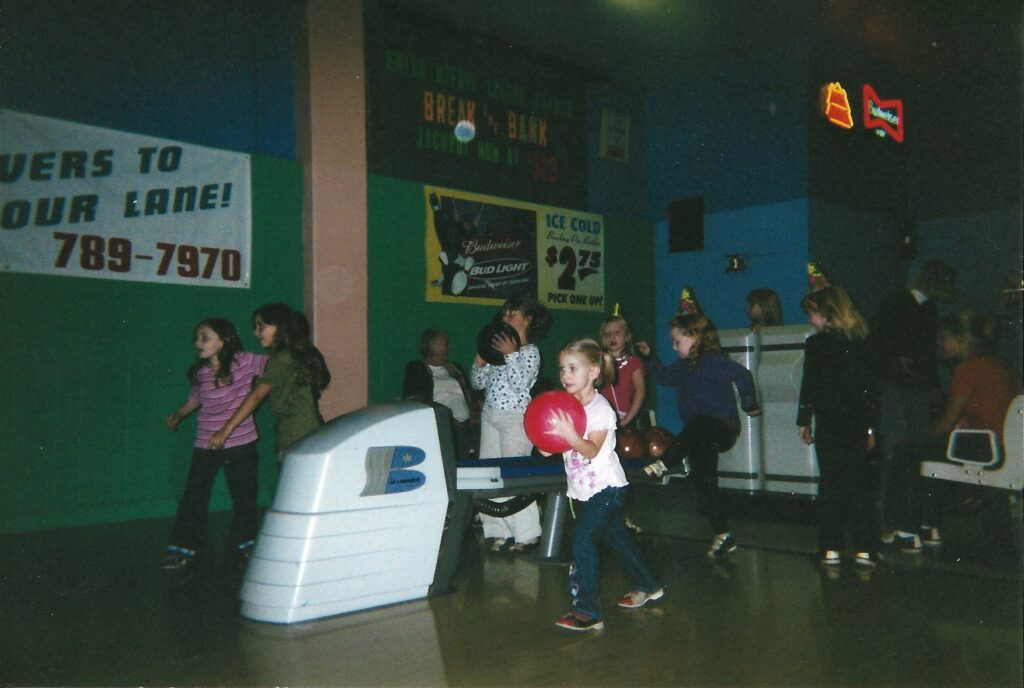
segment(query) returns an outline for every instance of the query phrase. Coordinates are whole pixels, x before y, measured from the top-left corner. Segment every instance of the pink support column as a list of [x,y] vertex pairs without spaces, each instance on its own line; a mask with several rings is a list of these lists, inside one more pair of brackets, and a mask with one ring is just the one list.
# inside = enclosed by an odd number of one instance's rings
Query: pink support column
[[334,380],[319,402],[325,420],[366,405],[368,396],[367,345],[367,179],[362,0],[306,0],[304,21],[298,21],[296,85],[297,150],[304,167],[305,201],[304,215],[305,307],[313,326],[315,342],[327,360]]

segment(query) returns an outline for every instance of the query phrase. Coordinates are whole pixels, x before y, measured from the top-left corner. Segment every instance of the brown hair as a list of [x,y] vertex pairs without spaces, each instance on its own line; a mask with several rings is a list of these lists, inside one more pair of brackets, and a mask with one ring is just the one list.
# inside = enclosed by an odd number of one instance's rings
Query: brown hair
[[781,304],[778,294],[774,290],[766,288],[760,288],[750,291],[745,298],[749,306],[757,305],[760,309],[762,314],[761,326],[778,326],[783,324],[783,320]]
[[701,313],[694,313],[672,317],[668,324],[669,330],[677,329],[686,336],[693,337],[696,341],[688,356],[691,365],[695,365],[700,356],[706,352],[721,352],[721,346],[716,327],[713,322]]
[[969,311],[962,311],[946,315],[939,323],[939,332],[958,338],[964,338],[967,344],[967,348],[971,355],[994,355],[998,343],[999,329],[999,322],[993,316],[977,314]]

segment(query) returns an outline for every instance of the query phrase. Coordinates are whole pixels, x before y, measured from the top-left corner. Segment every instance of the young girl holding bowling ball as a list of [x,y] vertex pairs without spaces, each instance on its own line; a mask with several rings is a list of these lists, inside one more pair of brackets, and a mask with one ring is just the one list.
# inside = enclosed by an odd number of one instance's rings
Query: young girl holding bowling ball
[[192,388],[187,400],[165,420],[167,427],[174,432],[184,418],[198,410],[198,422],[186,487],[182,495],[162,566],[169,571],[183,569],[191,564],[202,537],[211,491],[217,472],[223,466],[232,501],[234,514],[231,529],[231,544],[243,556],[255,539],[257,528],[257,430],[253,417],[247,417],[225,439],[220,448],[208,448],[210,438],[243,402],[255,378],[263,373],[268,357],[245,352],[235,326],[224,318],[210,318],[199,322],[194,331],[195,360],[186,373]]
[[[736,549],[725,508],[718,489],[717,469],[719,453],[730,449],[738,438],[740,426],[733,389],[734,384],[739,393],[741,407],[750,417],[760,414],[752,375],[749,370],[722,354],[716,326],[700,312],[676,315],[669,323],[669,331],[678,359],[668,366],[662,366],[656,357],[651,357],[647,364],[648,373],[659,384],[676,388],[679,415],[684,427],[674,445],[670,448],[662,465],[657,462],[650,467],[655,475],[688,457],[701,509],[709,517],[715,536],[707,553],[709,557],[718,558]],[[645,342],[637,342],[637,351],[644,356],[650,356],[651,349]]]
[[[533,447],[523,428],[523,416],[531,398],[530,393],[539,373],[541,362],[540,350],[532,341],[546,333],[550,320],[547,309],[530,296],[524,295],[508,299],[504,305],[502,319],[518,333],[519,343],[501,332],[492,339],[492,347],[501,354],[503,363],[496,365],[486,362],[478,352],[472,369],[471,382],[474,389],[486,391],[481,417],[481,435],[479,455],[480,459],[525,456],[529,455]],[[507,517],[493,517],[481,513],[484,537],[492,540],[491,550],[495,552],[521,552],[535,547],[542,532],[539,509],[534,501],[525,508]]]
[[251,415],[268,395],[274,413],[279,461],[287,449],[323,423],[317,404],[320,394],[330,381],[330,375],[322,354],[311,342],[308,321],[304,314],[283,303],[261,305],[253,314],[254,333],[262,346],[270,352],[265,371],[236,412],[210,440],[210,448],[218,448],[237,425]]
[[614,374],[616,362],[592,339],[579,339],[568,344],[559,354],[559,378],[562,386],[582,404],[586,415],[586,427],[581,436],[565,410],[556,410],[549,434],[560,438],[571,447],[562,453],[567,479],[567,495],[584,503],[584,509],[577,519],[572,538],[574,563],[570,573],[570,588],[573,598],[571,611],[556,621],[556,626],[575,631],[600,630],[603,626],[602,609],[599,592],[599,544],[608,545],[631,581],[633,588],[617,602],[621,608],[634,609],[661,598],[664,591],[623,522],[621,508],[626,495],[628,482],[615,450],[617,417],[610,404],[597,390],[606,378]]
[[849,525],[857,565],[877,566],[879,540],[874,528],[871,471],[869,467],[869,453],[874,447],[878,413],[877,386],[873,374],[872,359],[866,343],[868,327],[846,293],[838,287],[827,286],[806,296],[801,305],[817,333],[807,338],[797,422],[800,439],[807,444],[815,443],[819,473],[819,537],[821,564],[838,566],[846,530]]

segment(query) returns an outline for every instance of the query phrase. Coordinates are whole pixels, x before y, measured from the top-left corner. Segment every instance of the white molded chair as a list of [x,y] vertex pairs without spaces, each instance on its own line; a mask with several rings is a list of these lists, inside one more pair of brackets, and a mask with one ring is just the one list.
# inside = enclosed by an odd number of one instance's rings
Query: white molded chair
[[992,431],[962,429],[951,432],[947,446],[946,461],[922,461],[920,472],[922,476],[932,478],[1020,492],[1024,487],[1024,394],[1015,398],[1008,409],[1003,428],[1004,447],[1000,448],[996,434]]

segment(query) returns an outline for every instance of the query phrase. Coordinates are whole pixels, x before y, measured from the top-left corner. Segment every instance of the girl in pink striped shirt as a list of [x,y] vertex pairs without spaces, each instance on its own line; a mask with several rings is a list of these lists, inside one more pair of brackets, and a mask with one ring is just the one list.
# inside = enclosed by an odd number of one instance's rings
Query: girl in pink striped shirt
[[218,318],[202,320],[193,331],[197,358],[186,374],[192,386],[187,401],[166,419],[167,426],[174,432],[182,419],[199,409],[198,424],[189,473],[167,548],[163,568],[173,570],[185,568],[192,562],[203,535],[212,486],[218,470],[223,466],[232,501],[234,514],[231,532],[231,544],[243,557],[254,542],[257,528],[257,445],[258,435],[254,419],[250,415],[233,430],[220,449],[208,449],[210,438],[240,406],[252,387],[254,378],[262,374],[268,357],[245,352],[236,329],[229,320]]

